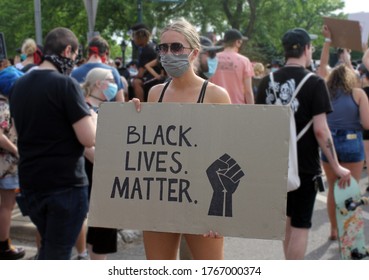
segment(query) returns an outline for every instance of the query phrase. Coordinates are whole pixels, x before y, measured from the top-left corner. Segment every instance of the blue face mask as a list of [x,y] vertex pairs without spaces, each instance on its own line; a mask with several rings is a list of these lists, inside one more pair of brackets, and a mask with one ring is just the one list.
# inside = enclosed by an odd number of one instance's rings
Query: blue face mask
[[208,72],[202,73],[208,78],[209,78],[213,76],[214,75],[217,68],[218,63],[218,59],[216,57],[212,58],[209,57],[207,58]]
[[278,70],[280,68],[274,67],[272,67],[271,70],[271,72],[274,72]]
[[107,101],[110,101],[116,97],[117,91],[118,88],[116,84],[110,83],[109,82],[108,88],[104,90],[103,89],[103,93]]
[[22,53],[20,56],[21,61],[22,61],[26,60],[27,56],[27,55]]
[[137,69],[133,67],[129,67],[128,70],[131,77],[133,77],[137,75],[138,74],[138,70]]

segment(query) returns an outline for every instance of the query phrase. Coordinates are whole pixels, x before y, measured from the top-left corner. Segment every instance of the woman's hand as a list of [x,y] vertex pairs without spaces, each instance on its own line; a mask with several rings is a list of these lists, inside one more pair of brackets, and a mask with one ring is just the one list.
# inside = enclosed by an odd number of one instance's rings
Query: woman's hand
[[322,30],[322,34],[325,38],[332,39],[331,37],[331,33],[327,25],[323,25]]
[[140,112],[141,110],[141,101],[137,98],[134,98],[128,102],[133,102],[135,106],[137,112]]
[[351,174],[350,170],[347,169],[341,166],[339,166],[335,173],[338,177],[338,186],[341,188],[345,188],[349,186],[350,186],[351,182]]
[[210,230],[210,231],[204,234],[203,233],[203,237],[208,238],[213,238],[218,239],[224,237],[219,234],[220,233],[214,232]]

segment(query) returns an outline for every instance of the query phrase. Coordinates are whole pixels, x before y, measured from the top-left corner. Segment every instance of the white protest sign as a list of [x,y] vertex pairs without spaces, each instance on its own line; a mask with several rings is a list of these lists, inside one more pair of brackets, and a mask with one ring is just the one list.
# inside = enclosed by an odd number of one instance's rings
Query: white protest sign
[[132,103],[104,103],[99,111],[93,183],[88,222],[92,226],[201,234],[213,230],[225,236],[233,236],[264,239],[276,239],[280,240],[284,239],[289,133],[289,111],[281,106],[243,105],[180,104],[174,103],[143,103],[141,112],[137,113]]

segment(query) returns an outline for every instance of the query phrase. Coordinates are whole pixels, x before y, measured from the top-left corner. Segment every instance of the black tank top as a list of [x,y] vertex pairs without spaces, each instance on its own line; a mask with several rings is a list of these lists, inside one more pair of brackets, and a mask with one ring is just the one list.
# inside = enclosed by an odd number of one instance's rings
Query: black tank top
[[[205,95],[207,84],[208,86],[208,80],[205,80],[202,86],[199,97],[197,103],[203,103]],[[161,93],[161,95],[158,101],[158,102],[162,102],[164,95],[165,92],[170,83],[170,81],[168,81],[165,85]]]

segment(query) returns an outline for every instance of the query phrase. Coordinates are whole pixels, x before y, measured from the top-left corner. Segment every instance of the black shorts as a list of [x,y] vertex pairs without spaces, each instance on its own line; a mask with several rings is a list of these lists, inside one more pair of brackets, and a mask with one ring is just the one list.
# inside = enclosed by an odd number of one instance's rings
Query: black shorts
[[315,187],[313,179],[314,175],[305,175],[300,177],[301,184],[298,189],[287,194],[287,216],[291,218],[291,226],[298,228],[311,228],[312,224],[311,222],[317,191]]
[[117,229],[110,228],[88,227],[87,238],[87,243],[91,245],[92,245],[92,251],[97,254],[104,254],[113,253],[117,252]]

